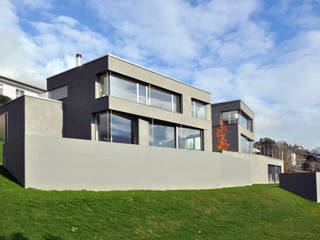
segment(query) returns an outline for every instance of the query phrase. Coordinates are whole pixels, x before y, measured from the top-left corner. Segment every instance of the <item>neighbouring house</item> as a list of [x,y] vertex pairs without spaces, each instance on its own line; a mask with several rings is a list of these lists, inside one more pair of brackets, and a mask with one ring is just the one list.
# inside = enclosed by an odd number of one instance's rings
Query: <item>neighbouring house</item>
[[228,151],[240,152],[245,153],[252,153],[253,149],[253,144],[255,140],[254,123],[254,113],[243,101],[239,100],[234,100],[236,101],[231,101],[212,104],[212,124],[213,150],[218,151],[216,147],[217,143],[216,130],[220,126],[220,119],[225,123],[228,129],[227,140],[230,146],[229,145]]
[[4,95],[9,97],[12,99],[14,99],[24,95],[31,96],[39,96],[44,93],[46,92],[46,90],[41,88],[12,79],[0,75],[0,95]]
[[77,54],[78,66],[47,79],[48,99],[26,96],[20,97],[0,108],[0,128],[6,138],[3,151],[4,165],[17,179],[22,186],[43,189],[81,189],[100,190],[143,189],[199,189],[249,185],[255,183],[268,183],[268,165],[270,164],[284,168],[281,160],[251,154],[226,152],[213,152],[211,94],[148,69],[109,54],[81,65],[81,56]]

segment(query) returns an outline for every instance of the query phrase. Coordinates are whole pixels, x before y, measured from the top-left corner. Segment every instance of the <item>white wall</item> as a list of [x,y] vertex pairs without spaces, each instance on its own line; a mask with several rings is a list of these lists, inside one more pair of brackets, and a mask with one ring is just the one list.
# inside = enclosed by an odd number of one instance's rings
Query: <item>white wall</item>
[[91,190],[119,190],[142,189],[210,189],[226,187],[250,185],[256,183],[268,183],[267,166],[273,159],[263,158],[259,156],[239,153],[235,154],[174,149],[127,144],[112,143],[57,137],[31,136],[26,134],[25,139],[25,187],[29,187],[41,189],[76,190],[84,189]]
[[3,86],[3,95],[10,97],[11,99],[15,99],[16,97],[16,89],[22,90],[24,91],[24,95],[31,96],[39,96],[39,94],[35,92],[30,91],[23,87],[18,87],[4,83],[0,82]]
[[41,189],[76,190],[82,189],[95,190],[118,190],[141,189],[209,189],[225,187],[251,185],[251,164],[249,160],[237,158],[220,153],[165,148],[103,142],[66,138],[31,136],[26,135],[25,140],[25,187],[29,187]]

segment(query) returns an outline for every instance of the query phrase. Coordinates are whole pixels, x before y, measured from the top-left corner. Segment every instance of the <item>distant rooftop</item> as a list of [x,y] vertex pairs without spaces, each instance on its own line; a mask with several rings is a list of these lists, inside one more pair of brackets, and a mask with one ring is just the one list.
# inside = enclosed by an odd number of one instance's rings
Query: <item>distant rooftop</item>
[[17,85],[21,85],[26,87],[32,89],[43,92],[44,92],[48,91],[44,89],[39,87],[28,84],[25,83],[20,81],[16,80],[6,77],[0,75],[0,80],[2,79],[8,82],[9,82],[13,83]]

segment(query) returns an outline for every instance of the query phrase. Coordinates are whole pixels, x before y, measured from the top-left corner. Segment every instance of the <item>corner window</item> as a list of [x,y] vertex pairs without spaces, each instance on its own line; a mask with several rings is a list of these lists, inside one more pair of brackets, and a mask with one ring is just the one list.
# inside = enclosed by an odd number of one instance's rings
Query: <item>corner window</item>
[[192,100],[192,107],[193,111],[192,113],[193,117],[205,120],[206,118],[206,104],[205,104],[201,102],[196,100]]
[[100,113],[96,115],[96,140],[102,141],[134,144],[134,124],[135,118],[120,113],[112,112],[106,112],[104,113]]
[[24,95],[24,91],[19,89],[16,89],[16,98],[17,98]]
[[108,73],[100,75],[99,74],[96,84],[96,98],[104,97],[104,96],[108,95]]
[[244,153],[252,153],[253,143],[254,142],[250,140],[246,137],[242,135],[241,136],[240,142],[241,144],[241,152]]

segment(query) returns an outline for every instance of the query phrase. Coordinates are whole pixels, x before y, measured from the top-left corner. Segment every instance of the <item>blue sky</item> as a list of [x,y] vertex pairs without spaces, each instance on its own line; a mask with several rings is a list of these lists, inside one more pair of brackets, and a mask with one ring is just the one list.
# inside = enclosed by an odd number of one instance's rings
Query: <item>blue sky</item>
[[100,56],[110,53],[211,92],[214,102],[238,99],[242,99],[252,108],[256,115],[256,138],[269,137],[279,140],[284,140],[292,144],[300,144],[310,149],[320,146],[320,1],[276,0],[263,1],[255,0],[195,0],[191,1],[173,0],[128,0],[124,1],[92,0],[83,1],[27,0],[2,0],[0,11],[0,74],[45,87],[45,78],[74,66],[76,53],[82,53],[85,62]]

